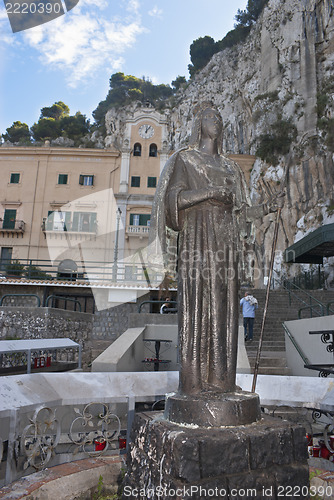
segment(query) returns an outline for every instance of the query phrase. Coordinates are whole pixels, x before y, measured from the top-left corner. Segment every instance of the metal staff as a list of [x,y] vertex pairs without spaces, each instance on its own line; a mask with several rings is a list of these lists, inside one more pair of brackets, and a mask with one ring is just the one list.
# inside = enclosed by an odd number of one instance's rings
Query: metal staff
[[278,207],[276,216],[273,242],[272,246],[271,259],[267,286],[266,293],[265,304],[262,322],[260,335],[259,342],[256,359],[253,379],[252,388],[251,392],[255,392],[257,378],[262,347],[264,330],[265,323],[266,319],[269,300],[270,287],[271,283],[274,261],[276,247],[278,235],[279,223],[281,215],[282,207]]

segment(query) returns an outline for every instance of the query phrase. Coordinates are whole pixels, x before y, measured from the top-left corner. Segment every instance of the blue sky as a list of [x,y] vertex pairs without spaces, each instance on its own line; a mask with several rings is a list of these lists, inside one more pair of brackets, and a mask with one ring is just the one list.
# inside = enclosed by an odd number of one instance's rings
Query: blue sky
[[0,134],[15,121],[19,120],[31,126],[39,117],[41,108],[62,100],[70,107],[71,114],[80,111],[91,119],[91,113],[106,96],[109,86],[109,77],[118,70],[138,77],[147,76],[155,83],[169,83],[180,74],[188,78],[189,48],[194,39],[208,34],[218,41],[234,26],[236,10],[245,8],[248,0],[140,0],[80,0],[77,6],[63,16],[41,26],[13,34],[4,7],[0,9]]

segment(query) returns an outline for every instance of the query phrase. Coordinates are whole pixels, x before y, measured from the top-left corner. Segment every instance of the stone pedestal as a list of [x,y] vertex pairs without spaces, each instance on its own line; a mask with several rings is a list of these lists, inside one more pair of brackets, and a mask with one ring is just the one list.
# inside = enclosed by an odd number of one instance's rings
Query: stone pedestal
[[249,424],[257,421],[261,419],[261,414],[259,398],[257,394],[240,390],[232,392],[226,393],[208,391],[195,396],[183,395],[178,393],[167,397],[165,415],[166,419],[173,423],[189,425],[195,424],[201,427],[210,427],[235,426]]
[[309,478],[307,460],[307,444],[303,427],[286,421],[266,416],[259,421],[246,425],[207,428],[188,425],[178,425],[164,419],[163,412],[136,414],[128,457],[128,470],[125,480],[123,498],[148,498],[156,500],[191,499],[255,499],[308,498]]

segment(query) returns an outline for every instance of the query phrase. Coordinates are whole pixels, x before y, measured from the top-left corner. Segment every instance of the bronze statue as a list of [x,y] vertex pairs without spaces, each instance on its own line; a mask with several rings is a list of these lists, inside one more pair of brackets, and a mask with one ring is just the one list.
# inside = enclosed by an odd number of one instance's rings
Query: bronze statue
[[[245,236],[245,222],[250,215],[251,209],[243,173],[238,165],[221,154],[222,134],[223,129],[221,116],[213,107],[204,105],[195,118],[190,146],[179,151],[170,158],[163,171],[158,186],[152,220],[153,227],[157,225],[163,251],[168,252],[169,234],[178,234],[177,255],[178,287],[178,310],[181,371],[179,393],[185,395],[197,395],[205,393],[228,393],[238,390],[235,384],[236,370],[239,310],[238,291],[238,261],[241,248],[240,240]],[[260,211],[266,210],[266,206],[261,206]]]

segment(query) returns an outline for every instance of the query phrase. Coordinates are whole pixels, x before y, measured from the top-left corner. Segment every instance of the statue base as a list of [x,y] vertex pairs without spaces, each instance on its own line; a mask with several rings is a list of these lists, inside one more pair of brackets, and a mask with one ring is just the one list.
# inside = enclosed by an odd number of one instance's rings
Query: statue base
[[295,495],[299,498],[309,498],[309,479],[307,443],[305,430],[302,426],[279,419],[266,416],[253,424],[230,427],[197,428],[175,424],[163,419],[163,412],[136,413],[127,456],[128,468],[124,481],[123,499],[149,498],[153,500],[167,500],[186,499],[199,500],[207,498],[244,500],[249,499],[260,499],[273,500],[279,498],[290,498]]
[[249,424],[257,421],[261,419],[261,414],[259,398],[257,394],[252,393],[240,390],[228,393],[214,392],[209,391],[191,396],[187,395],[177,394],[169,396],[166,401],[165,418],[171,422],[178,424],[193,425],[204,427],[236,426]]

